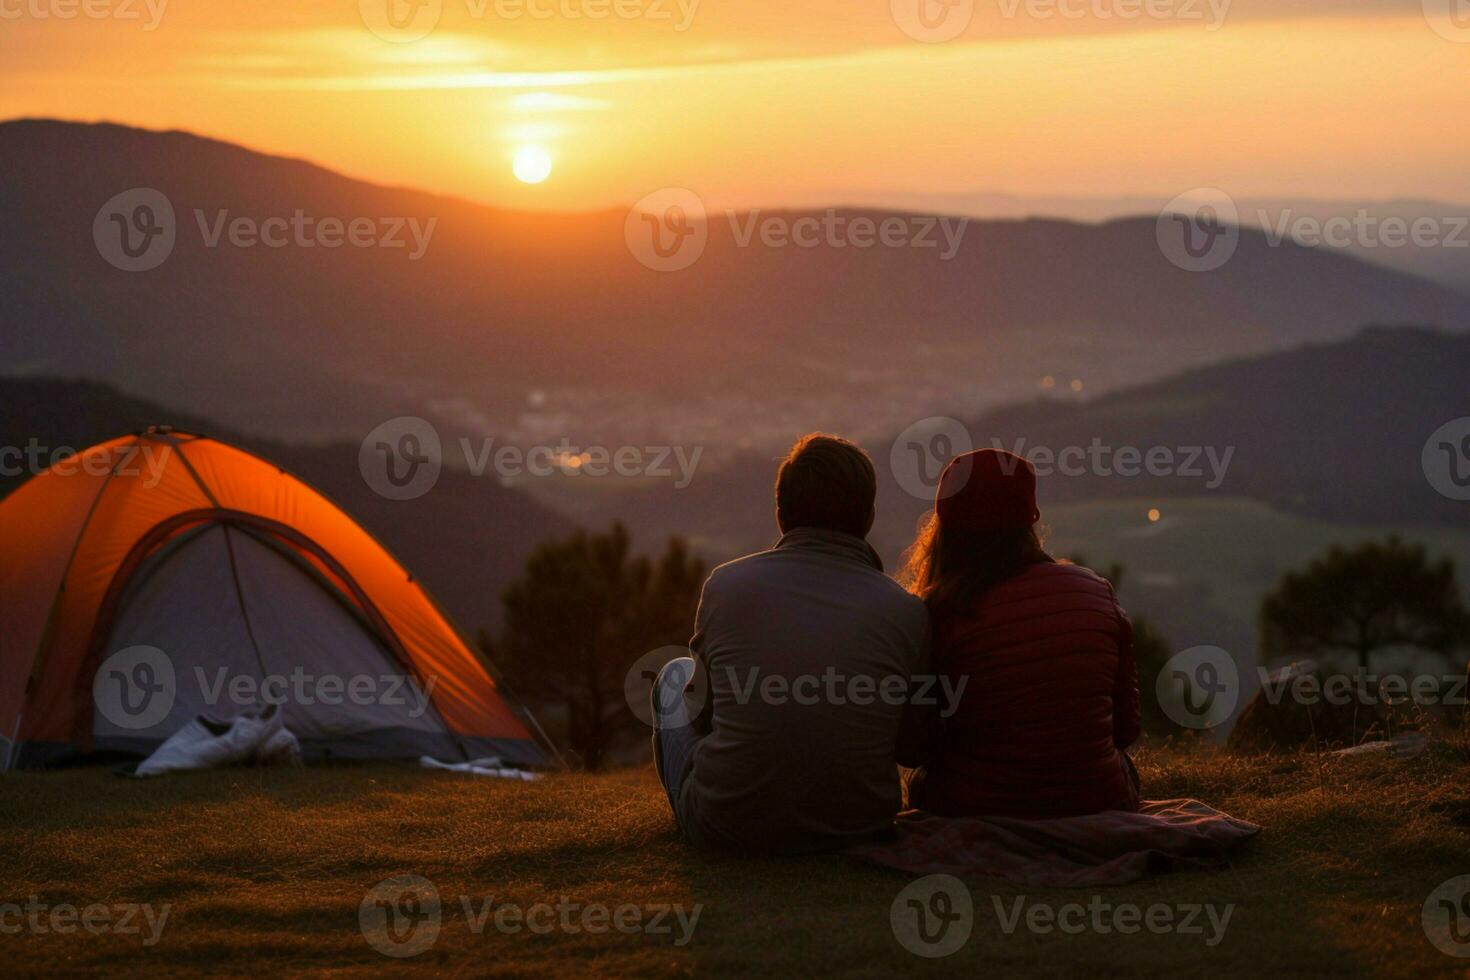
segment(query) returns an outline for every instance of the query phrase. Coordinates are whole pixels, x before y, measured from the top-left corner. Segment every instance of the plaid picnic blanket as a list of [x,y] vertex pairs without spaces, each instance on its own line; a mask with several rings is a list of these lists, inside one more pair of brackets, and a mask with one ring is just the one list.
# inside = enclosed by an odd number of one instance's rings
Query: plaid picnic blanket
[[1256,825],[1230,816],[1194,799],[1142,801],[1139,812],[1110,811],[1086,816],[1032,820],[1012,818],[944,818],[916,809],[898,814],[895,838],[851,847],[846,853],[860,860],[916,874],[946,873],[961,876],[989,876],[1034,886],[1085,887],[1126,883],[1183,864],[1210,867],[1225,866],[1233,849],[1262,830]]

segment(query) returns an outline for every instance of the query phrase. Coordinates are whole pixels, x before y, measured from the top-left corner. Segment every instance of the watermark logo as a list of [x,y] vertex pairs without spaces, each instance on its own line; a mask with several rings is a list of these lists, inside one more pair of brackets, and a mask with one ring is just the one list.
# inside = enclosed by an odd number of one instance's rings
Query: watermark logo
[[1470,958],[1470,875],[1461,875],[1443,882],[1427,897],[1422,910],[1422,926],[1430,942],[1439,950],[1449,956],[1459,958]]
[[943,43],[959,37],[971,25],[975,10],[975,0],[890,0],[890,13],[896,25],[910,38],[925,43]]
[[1219,269],[1229,261],[1239,244],[1238,210],[1232,198],[1225,191],[1215,188],[1199,188],[1177,196],[1164,207],[1156,221],[1156,239],[1162,254],[1175,266],[1188,272],[1207,272]]
[[[1038,477],[1062,476],[1131,479],[1148,477],[1193,480],[1205,491],[1217,490],[1225,482],[1236,448],[1198,445],[1158,446],[1112,445],[1095,436],[1087,443],[1056,447],[1029,444],[1022,438],[1008,444],[998,438],[990,438],[989,447],[1029,461]],[[932,417],[918,421],[901,432],[890,448],[889,465],[897,483],[908,493],[925,501],[936,498],[943,470],[951,460],[960,457],[959,467],[971,465],[962,455],[974,448],[966,426],[949,417]],[[969,477],[968,469],[960,469],[942,492],[947,497],[961,490]]]
[[151,188],[131,188],[112,197],[98,210],[93,223],[93,237],[96,248],[103,259],[116,268],[128,272],[144,272],[158,267],[171,255],[175,244],[177,231],[175,215],[171,202],[163,193]]
[[163,650],[149,646],[134,646],[118,651],[104,661],[93,680],[94,703],[101,714],[119,728],[132,731],[147,730],[166,720],[181,696],[191,710],[228,708],[250,710],[270,706],[350,705],[401,707],[409,719],[419,719],[429,711],[438,676],[430,675],[423,681],[403,673],[360,674],[314,673],[298,663],[289,673],[232,673],[225,664],[210,668],[197,664],[182,671]]
[[[426,254],[437,225],[438,218],[360,216],[348,219],[331,216],[318,218],[297,207],[292,213],[260,217],[232,213],[229,209],[218,209],[211,213],[197,207],[191,211],[203,247],[214,251],[224,246],[238,249],[339,248],[402,250],[410,262],[419,260]],[[135,188],[114,196],[98,211],[93,224],[94,243],[104,259],[117,268],[131,272],[148,271],[161,265],[172,254],[179,233],[174,207],[165,195],[151,188]]]
[[359,927],[370,947],[387,956],[397,958],[413,957],[430,949],[437,940],[442,922],[442,911],[438,890],[431,881],[419,875],[401,874],[380,881],[366,893],[359,907]]
[[1449,499],[1461,501],[1470,500],[1470,415],[1446,423],[1432,433],[1424,445],[1421,455],[1421,466],[1427,480],[1436,491]]
[[579,446],[564,437],[556,445],[544,444],[523,447],[507,443],[497,446],[493,436],[475,441],[464,435],[454,442],[448,455],[436,428],[428,421],[415,416],[401,416],[376,427],[360,444],[358,468],[371,490],[391,500],[408,500],[422,496],[436,485],[448,457],[469,476],[479,478],[491,472],[506,486],[526,477],[602,478],[615,476],[629,479],[668,480],[680,491],[691,485],[704,451],[704,446],[660,445],[634,446]]
[[133,731],[148,729],[162,722],[172,710],[177,692],[176,676],[172,661],[161,649],[140,644],[117,651],[103,662],[93,679],[93,696],[95,708],[117,728]]
[[1156,680],[1156,695],[1161,708],[1170,719],[1182,727],[1199,730],[1214,728],[1228,721],[1235,709],[1240,695],[1239,670],[1227,650],[1213,646],[1203,645],[1190,648],[1176,654],[1165,663]]
[[359,468],[365,482],[374,492],[387,499],[400,501],[420,498],[432,489],[440,477],[443,460],[442,447],[437,429],[425,419],[413,416],[401,416],[383,423],[371,431],[360,445]]
[[[907,427],[897,436],[890,449],[890,469],[898,485],[913,497],[926,500],[935,498],[944,468],[953,459],[968,453],[974,448],[968,429],[962,422],[950,417],[936,416],[920,420]],[[965,479],[957,479],[947,493],[957,492],[964,485]]]
[[381,39],[393,43],[408,43],[422,39],[434,30],[442,16],[443,0],[359,0],[359,13],[367,29]]
[[[639,657],[625,674],[624,695],[630,710],[644,724],[657,729],[682,727],[701,712],[709,694],[706,675],[692,670],[692,658],[664,673],[666,667],[675,661],[692,656],[686,646],[671,645],[657,648]],[[655,684],[662,674],[665,683],[660,687]]]
[[910,883],[897,894],[890,907],[890,924],[895,938],[909,952],[924,958],[941,958],[953,954],[967,943],[974,926],[973,897],[964,882],[952,875],[936,874],[920,878]]
[[630,252],[642,265],[659,272],[675,272],[690,268],[702,255],[708,242],[709,228],[706,209],[701,198],[691,190],[675,187],[660,189],[640,199],[629,212],[625,220],[625,241]]
[[[735,248],[800,249],[933,249],[940,261],[949,261],[958,254],[970,219],[928,215],[885,215],[850,214],[831,207],[817,213],[767,213],[758,208],[742,211],[726,208],[724,214],[730,230],[730,239]],[[711,221],[702,201],[690,191],[670,187],[645,197],[631,209],[625,221],[625,239],[631,253],[643,266],[663,272],[681,271],[693,265],[702,255],[708,243]]]
[[1470,0],[1422,0],[1423,12],[1432,30],[1446,40],[1457,43],[1470,43]]
[[447,913],[461,918],[472,935],[482,936],[491,928],[503,935],[546,935],[557,932],[571,935],[619,933],[670,937],[674,946],[683,947],[692,939],[704,907],[701,903],[688,907],[678,903],[608,905],[581,902],[564,895],[554,902],[538,902],[524,906],[487,896],[459,895],[453,912],[442,902],[436,886],[423,876],[402,873],[379,882],[365,894],[359,908],[359,927],[368,945],[384,955],[403,960],[431,950],[437,940]]

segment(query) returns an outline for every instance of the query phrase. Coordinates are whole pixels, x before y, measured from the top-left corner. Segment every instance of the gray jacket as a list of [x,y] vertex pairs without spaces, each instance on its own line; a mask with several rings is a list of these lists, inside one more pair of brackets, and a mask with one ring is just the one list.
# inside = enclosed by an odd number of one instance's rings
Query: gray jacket
[[927,668],[928,618],[924,604],[884,574],[878,556],[864,540],[837,532],[805,528],[786,533],[774,548],[716,567],[704,586],[691,645],[697,670],[689,691],[691,716],[703,737],[695,750],[693,769],[681,789],[681,808],[690,837],[711,844],[784,852],[833,849],[888,829],[901,802],[896,761],[901,725],[915,712],[907,706],[910,676]]

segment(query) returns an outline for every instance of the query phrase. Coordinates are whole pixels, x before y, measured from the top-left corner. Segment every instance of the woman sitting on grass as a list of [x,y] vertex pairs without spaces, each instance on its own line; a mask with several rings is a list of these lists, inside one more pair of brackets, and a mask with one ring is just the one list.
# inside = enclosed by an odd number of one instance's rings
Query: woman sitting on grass
[[1139,735],[1139,698],[1129,622],[1107,581],[1084,567],[1054,560],[1043,548],[1037,530],[1035,469],[1022,457],[999,450],[979,450],[953,459],[941,476],[934,510],[908,552],[903,582],[927,604],[931,616],[933,670],[951,682],[944,689],[961,691],[957,705],[946,705],[924,766],[910,775],[908,805],[946,816],[1058,817],[1138,808],[1140,790],[1136,771],[1124,751]]

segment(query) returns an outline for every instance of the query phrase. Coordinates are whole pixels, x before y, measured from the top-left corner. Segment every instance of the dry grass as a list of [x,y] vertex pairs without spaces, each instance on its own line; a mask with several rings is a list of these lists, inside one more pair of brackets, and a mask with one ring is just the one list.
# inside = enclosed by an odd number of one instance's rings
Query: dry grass
[[[1203,935],[1003,932],[992,909],[992,896],[1055,904],[1089,901],[1093,892],[1033,889],[974,880],[975,929],[964,950],[934,962],[907,954],[889,928],[889,907],[905,878],[838,859],[743,860],[693,853],[679,842],[651,772],[554,776],[536,784],[516,784],[392,767],[223,771],[137,783],[94,770],[0,776],[0,901],[74,905],[147,903],[170,912],[157,942],[145,947],[142,935],[18,931],[0,934],[6,975],[118,973],[301,975],[376,974],[390,967],[447,975],[759,973],[763,975],[961,973],[968,975],[1343,975],[1420,977],[1464,973],[1465,964],[1433,949],[1420,927],[1421,906],[1436,884],[1470,870],[1470,765],[1447,752],[1405,761],[1366,758],[1319,765],[1310,757],[1249,759],[1213,753],[1143,752],[1139,763],[1149,797],[1195,796],[1267,827],[1230,870],[1180,873],[1101,892],[1109,902],[1235,905],[1224,939],[1211,948]],[[679,947],[674,935],[500,932],[492,924],[476,933],[459,896],[529,907],[540,902],[703,906],[690,942]],[[432,948],[411,960],[390,960],[369,947],[359,927],[359,906],[373,884],[401,872],[433,880],[444,903],[443,928]]]

